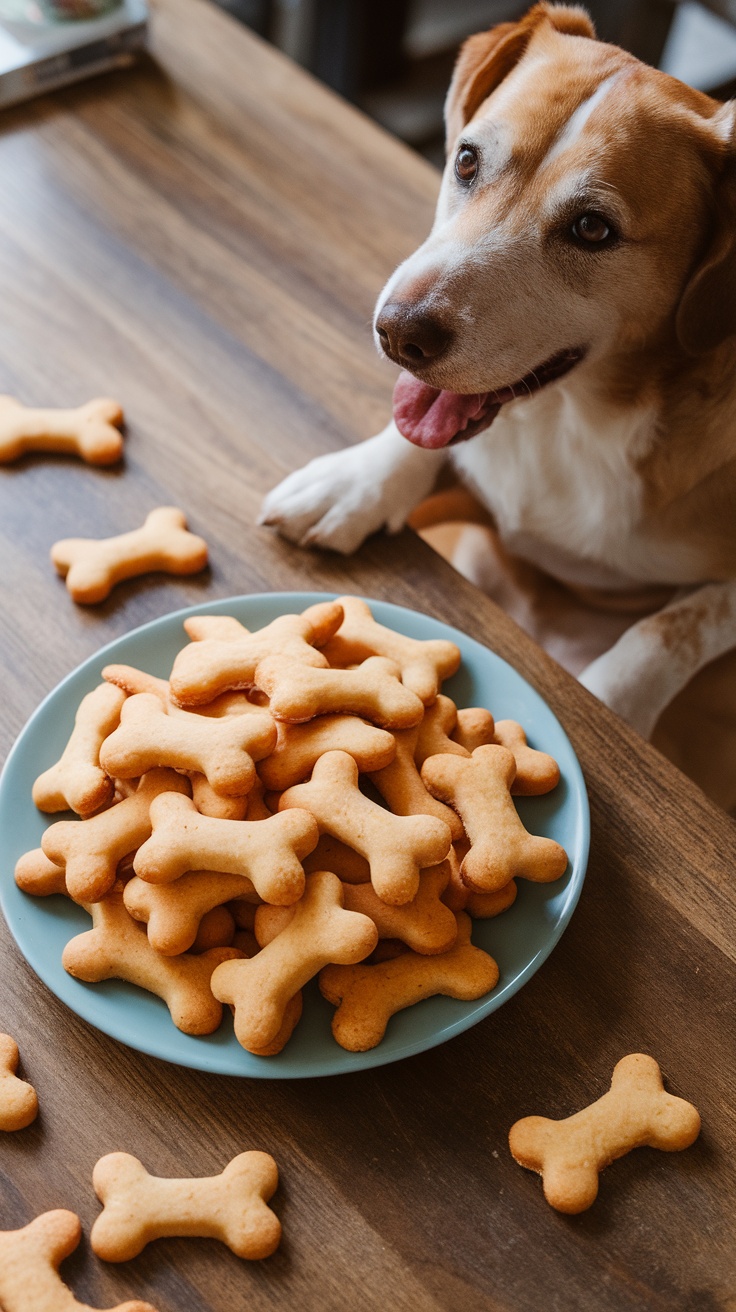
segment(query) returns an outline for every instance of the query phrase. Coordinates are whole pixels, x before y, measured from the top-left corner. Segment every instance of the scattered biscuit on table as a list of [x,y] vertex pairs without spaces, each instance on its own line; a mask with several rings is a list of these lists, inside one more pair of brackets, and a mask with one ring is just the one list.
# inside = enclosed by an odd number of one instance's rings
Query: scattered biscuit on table
[[328,965],[320,973],[319,986],[326,999],[337,1007],[332,1023],[333,1036],[341,1046],[350,1051],[366,1051],[376,1046],[382,1039],[389,1021],[397,1012],[423,999],[440,994],[462,1000],[473,1000],[483,996],[496,986],[499,976],[497,964],[489,954],[471,943],[471,920],[462,912],[457,914],[457,932],[455,944],[446,953],[428,956],[409,951],[374,965]]
[[74,601],[80,604],[96,604],[105,600],[118,582],[152,572],[163,572],[175,575],[186,575],[202,571],[207,566],[208,548],[203,539],[188,531],[185,514],[176,507],[160,507],[149,513],[142,527],[124,534],[105,539],[66,539],[56,542],[51,550],[51,559],[58,573],[66,579],[66,586]]
[[325,653],[331,665],[342,667],[362,662],[372,656],[382,656],[394,661],[400,669],[402,683],[411,690],[426,704],[433,702],[437,696],[441,682],[454,674],[460,666],[461,654],[456,644],[446,639],[432,639],[422,640],[408,637],[379,623],[374,618],[367,602],[355,596],[343,596],[338,599],[344,610],[344,619],[336,634],[325,647]]
[[38,1101],[35,1089],[27,1082],[19,1078],[16,1073],[20,1059],[18,1045],[10,1035],[0,1033],[0,1131],[12,1132],[25,1128],[35,1120],[38,1110]]
[[123,450],[123,437],[119,430],[123,420],[123,412],[118,403],[106,398],[95,399],[75,409],[36,409],[25,406],[10,396],[0,396],[0,463],[10,462],[29,452],[41,452],[78,455],[89,464],[108,465],[120,460]]
[[615,1067],[609,1091],[583,1110],[559,1121],[537,1116],[526,1117],[513,1125],[509,1133],[509,1146],[514,1159],[521,1165],[542,1175],[545,1199],[557,1210],[571,1214],[580,1213],[591,1206],[598,1194],[600,1170],[635,1148],[647,1146],[667,1151],[679,1151],[691,1146],[700,1132],[700,1116],[692,1104],[665,1091],[658,1063],[648,1055],[637,1053],[622,1058]]
[[126,694],[110,683],[104,682],[83,698],[76,713],[73,730],[60,759],[35,780],[32,791],[33,800],[41,811],[50,813],[71,809],[84,818],[92,814],[112,799],[114,788],[111,778],[100,763],[100,750],[107,737],[117,728]]
[[283,794],[279,803],[280,815],[292,807],[304,808],[314,816],[321,832],[327,832],[354,848],[369,861],[372,884],[379,897],[394,906],[410,902],[417,896],[421,869],[444,861],[451,845],[451,834],[448,824],[434,816],[399,816],[387,811],[363,795],[358,786],[359,771],[354,759],[345,752],[327,752],[316,764],[309,782],[293,786]]
[[100,1159],[93,1170],[93,1187],[104,1208],[91,1229],[91,1248],[101,1260],[120,1263],[134,1258],[153,1240],[165,1237],[196,1237],[220,1239],[239,1258],[254,1260],[264,1259],[274,1253],[281,1239],[281,1224],[268,1203],[278,1187],[278,1170],[274,1159],[265,1152],[247,1151],[235,1156],[218,1176],[168,1179],[150,1175],[139,1160],[127,1152],[113,1152]]
[[[79,1217],[70,1211],[59,1209],[42,1214],[20,1230],[0,1231],[0,1304],[5,1312],[102,1312],[78,1301],[58,1274],[58,1267],[78,1246],[82,1233]],[[157,1312],[151,1304],[133,1299],[103,1312]]]
[[553,840],[533,835],[526,830],[514,805],[510,790],[517,771],[513,754],[502,746],[480,746],[469,756],[438,754],[427,758],[422,767],[422,780],[433,795],[453,806],[461,817],[471,845],[461,864],[460,873],[464,882],[477,892],[496,892],[518,876],[537,882],[548,882],[561,878],[567,867],[567,856],[563,848]]

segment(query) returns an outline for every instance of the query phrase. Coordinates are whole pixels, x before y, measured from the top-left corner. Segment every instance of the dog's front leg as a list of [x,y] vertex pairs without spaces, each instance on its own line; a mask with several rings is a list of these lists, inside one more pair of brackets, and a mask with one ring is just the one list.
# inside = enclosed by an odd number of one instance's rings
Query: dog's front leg
[[650,737],[663,710],[702,667],[736,646],[736,581],[709,584],[679,595],[662,610],[640,621],[627,630],[611,649],[589,665],[579,677],[583,684],[645,737]]
[[299,545],[328,547],[346,554],[354,552],[368,535],[384,527],[390,532],[400,531],[412,511],[432,490],[446,453],[418,448],[405,439],[392,421],[382,432],[365,442],[315,459],[283,480],[264,500],[259,522],[276,528],[281,534]]

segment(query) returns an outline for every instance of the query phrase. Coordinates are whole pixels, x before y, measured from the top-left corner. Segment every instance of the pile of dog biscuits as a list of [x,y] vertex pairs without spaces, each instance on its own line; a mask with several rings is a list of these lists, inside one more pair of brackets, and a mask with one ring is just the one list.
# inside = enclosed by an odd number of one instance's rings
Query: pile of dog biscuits
[[253,633],[228,616],[200,616],[184,621],[191,642],[178,653],[168,681],[127,666],[107,666],[103,683],[83,699],[63,757],[35,781],[32,798],[43,812],[76,811],[78,819],[53,822],[43,834],[42,847],[21,857],[15,870],[18,887],[34,895],[65,894],[89,911],[93,928],[67,943],[62,962],[69,974],[90,983],[112,978],[125,979],[165,999],[175,1026],[189,1035],[207,1035],[219,1027],[224,1003],[233,1008],[236,1037],[248,1052],[268,1057],[283,1050],[302,1014],[302,988],[313,978],[336,1009],[331,1028],[339,1045],[354,1052],[378,1045],[393,1014],[429,996],[478,999],[497,985],[498,967],[471,939],[472,919],[496,916],[514,903],[517,877],[548,883],[564,874],[568,858],[557,842],[526,832],[512,797],[547,793],[560,779],[554,759],[528,746],[522,728],[481,708],[459,709],[439,688],[460,666],[460,651],[451,641],[411,639],[377,623],[365,601],[344,596],[277,619]]

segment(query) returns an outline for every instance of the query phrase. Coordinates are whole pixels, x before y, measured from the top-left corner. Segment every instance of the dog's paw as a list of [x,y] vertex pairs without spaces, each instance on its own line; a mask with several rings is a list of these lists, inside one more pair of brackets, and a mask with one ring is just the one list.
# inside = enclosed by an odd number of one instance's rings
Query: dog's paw
[[316,458],[303,468],[292,473],[266,496],[258,523],[276,528],[283,536],[300,546],[327,547],[345,554],[353,553],[368,536],[382,528],[395,533],[403,527],[410,513],[432,486],[437,468],[437,461],[427,461],[419,472],[416,468],[416,450],[399,437],[397,443],[388,430],[367,442]]

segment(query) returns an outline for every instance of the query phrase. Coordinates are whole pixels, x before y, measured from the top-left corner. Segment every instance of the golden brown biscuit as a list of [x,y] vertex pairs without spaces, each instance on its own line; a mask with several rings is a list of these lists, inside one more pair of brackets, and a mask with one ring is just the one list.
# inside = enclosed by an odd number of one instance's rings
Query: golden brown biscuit
[[271,713],[277,719],[300,724],[324,714],[349,714],[362,717],[385,729],[402,729],[418,723],[423,714],[423,705],[420,699],[400,682],[399,666],[383,657],[371,657],[356,669],[315,668],[295,662],[287,655],[275,654],[260,662],[256,670],[256,684],[269,696]]
[[[5,1312],[96,1312],[89,1305],[78,1302],[59,1276],[57,1268],[78,1246],[82,1233],[79,1217],[70,1211],[60,1209],[44,1213],[19,1230],[0,1232],[0,1302]],[[151,1304],[133,1299],[106,1312],[157,1312]]]
[[319,650],[338,627],[342,619],[342,607],[336,602],[324,602],[308,608],[302,615],[282,615],[260,630],[237,637],[207,638],[193,642],[178,653],[170,677],[171,696],[182,706],[189,708],[207,704],[224,691],[247,688],[254,685],[257,664],[276,651],[293,662],[325,667],[328,663]]
[[313,815],[322,833],[329,833],[355,849],[369,861],[373,887],[380,898],[393,905],[402,905],[412,901],[418,892],[420,869],[440,863],[447,855],[451,842],[451,833],[444,821],[432,816],[395,816],[363,795],[358,786],[358,768],[352,757],[342,752],[328,752],[316,764],[310,781],[293,787],[282,795],[279,805],[280,814],[294,807],[304,808]]
[[88,906],[94,928],[73,938],[67,944],[62,955],[63,969],[76,978],[92,984],[112,978],[126,980],[162,998],[167,1004],[174,1025],[183,1032],[192,1035],[205,1035],[214,1032],[221,1023],[222,1007],[212,994],[210,983],[213,972],[221,964],[239,956],[237,949],[225,947],[213,949],[198,956],[187,954],[175,957],[163,957],[149,943],[144,927],[130,915],[124,905],[122,887],[116,887],[104,900]]
[[509,791],[515,776],[516,766],[512,753],[499,746],[481,746],[469,757],[441,754],[428,758],[422,768],[422,778],[433,795],[453,806],[460,813],[471,846],[461,865],[461,878],[476,892],[493,892],[503,888],[513,877],[523,877],[538,882],[548,882],[562,876],[567,866],[567,857],[563,848],[552,840],[529,834],[520,820]]
[[[171,697],[169,681],[124,664],[109,664],[102,669],[102,676],[106,681],[116,685],[130,696],[142,693],[147,693],[158,697],[166,711],[171,715],[184,715],[190,713],[183,710]],[[228,692],[220,695],[207,705],[196,709],[199,715],[217,718],[224,716],[263,710],[261,706],[255,706],[244,692]]]
[[330,965],[321,971],[319,982],[323,995],[338,1008],[332,1022],[332,1032],[337,1042],[349,1051],[365,1051],[377,1045],[383,1038],[389,1019],[397,1012],[424,999],[438,994],[464,1000],[476,1000],[496,986],[499,974],[494,958],[470,943],[471,922],[463,912],[457,915],[457,936],[454,946],[441,955],[422,956],[410,951],[376,965]]
[[224,796],[213,788],[205,775],[195,772],[188,772],[192,788],[192,799],[197,810],[201,814],[221,819],[234,820],[243,820],[247,818],[250,804],[250,793],[240,796]]
[[78,604],[95,604],[104,601],[117,583],[146,573],[160,571],[176,575],[198,573],[206,567],[208,555],[207,546],[203,539],[189,532],[183,512],[175,507],[160,507],[150,512],[141,528],[107,539],[68,539],[57,542],[51,549],[51,559],[59,574],[66,579],[67,590]]
[[188,636],[194,641],[213,639],[228,641],[240,638],[249,634],[249,630],[239,621],[233,617],[225,615],[205,615],[201,616],[191,616],[184,620],[183,626]]
[[361,772],[379,770],[394,758],[396,747],[393,735],[353,715],[323,715],[304,724],[289,724],[279,721],[277,741],[269,756],[260,763],[258,774],[268,790],[282,791],[307,778],[318,760],[328,750],[343,750],[352,756]]
[[394,733],[395,753],[393,760],[379,769],[359,765],[361,770],[368,770],[370,779],[391,811],[398,815],[433,815],[444,821],[450,828],[453,840],[462,838],[464,833],[462,823],[454,811],[432,797],[425,787],[414,760],[420,727],[418,726]]
[[494,717],[487,709],[479,707],[459,708],[457,712],[457,723],[451,739],[471,754],[476,747],[494,743]]
[[38,1101],[35,1089],[27,1082],[17,1077],[16,1073],[20,1058],[18,1045],[10,1035],[0,1033],[0,1131],[16,1131],[26,1127],[35,1120],[38,1110]]
[[327,869],[338,875],[343,883],[357,884],[370,882],[370,866],[366,858],[340,840],[327,833],[322,833],[316,847],[305,859],[303,863],[306,874],[320,869]]
[[655,1059],[643,1054],[633,1054],[620,1060],[615,1067],[609,1091],[582,1111],[560,1121],[537,1116],[527,1117],[515,1123],[509,1133],[509,1145],[516,1162],[542,1175],[545,1199],[559,1211],[576,1215],[590,1207],[598,1193],[599,1171],[635,1147],[648,1146],[667,1151],[679,1151],[691,1145],[700,1132],[700,1116],[692,1104],[665,1092],[659,1067]]
[[419,727],[415,756],[416,764],[420,768],[428,757],[441,753],[468,756],[468,752],[449,735],[456,731],[458,711],[455,704],[449,697],[440,694],[434,704],[427,708]]
[[511,907],[515,901],[517,894],[517,885],[513,879],[497,891],[481,893],[473,891],[462,879],[460,872],[461,862],[471,847],[467,840],[454,844],[447,858],[450,874],[448,883],[441,900],[454,912],[465,911],[474,919],[487,919],[495,917]]
[[516,775],[510,791],[515,795],[541,795],[550,791],[558,784],[560,777],[559,766],[552,756],[529,747],[523,728],[514,720],[504,720],[497,723],[494,730],[494,741],[512,752],[516,763]]
[[108,683],[103,683],[82,699],[76,714],[74,728],[60,759],[36,779],[32,792],[34,803],[43,812],[55,812],[71,809],[86,818],[112,800],[114,787],[111,779],[100,763],[100,750],[104,741],[118,726],[125,695],[120,689]]
[[44,853],[42,848],[37,848],[26,853],[18,859],[15,868],[15,882],[21,890],[34,896],[44,897],[56,894],[67,895],[65,873],[64,868],[51,861]]
[[258,898],[250,880],[238,874],[228,874],[205,870],[194,870],[167,884],[150,884],[135,876],[126,886],[123,896],[126,909],[135,919],[147,923],[149,943],[157,952],[167,956],[175,956],[189,950],[196,940],[202,920],[211,910],[233,899]]
[[90,464],[107,465],[120,460],[123,449],[123,438],[119,428],[123,421],[123,411],[116,401],[105,398],[97,398],[75,409],[36,409],[27,407],[10,396],[0,396],[0,463],[10,462],[29,452],[46,452],[77,455]]
[[343,909],[343,886],[334,874],[322,871],[307,876],[305,892],[285,929],[253,958],[235,963],[226,963],[212,975],[212,989],[216,997],[235,1007],[235,1031],[240,1044],[249,1051],[263,1052],[281,1030],[287,1005],[297,992],[328,962],[356,962],[368,955],[378,942],[378,932],[369,917]]
[[264,1152],[250,1151],[237,1155],[217,1177],[165,1179],[149,1175],[139,1160],[127,1153],[115,1152],[100,1159],[93,1170],[93,1188],[104,1206],[91,1231],[91,1247],[98,1257],[110,1262],[127,1261],[137,1256],[151,1240],[173,1236],[218,1238],[240,1258],[263,1259],[275,1251],[281,1239],[281,1224],[267,1204],[278,1186],[278,1171],[274,1159]]
[[379,623],[374,619],[368,603],[357,597],[345,596],[338,599],[344,610],[344,620],[338,631],[325,648],[325,653],[331,665],[342,668],[359,663],[374,655],[386,657],[395,662],[400,668],[402,682],[426,704],[434,702],[441,682],[455,673],[459,667],[461,657],[459,648],[453,642],[443,639],[418,640],[404,635]]
[[143,777],[134,794],[102,812],[86,820],[60,821],[50,826],[42,835],[42,849],[47,858],[65,871],[66,888],[70,896],[80,903],[94,902],[105,896],[115,883],[118,863],[131,852],[138,848],[151,834],[150,808],[154,799],[166,792],[186,793],[189,788],[188,781],[172,770],[153,770]]
[[169,795],[157,798],[151,808],[152,835],[138,850],[134,862],[135,873],[150,883],[170,883],[190,871],[210,870],[249,877],[260,897],[277,904],[286,905],[299,899],[304,891],[304,874],[301,861],[317,844],[319,832],[316,822],[308,812],[300,810],[257,822],[220,820],[199,815],[189,798]]
[[235,921],[233,916],[226,906],[222,905],[213,908],[205,913],[201,921],[194,941],[190,950],[197,955],[216,947],[236,946],[234,940],[236,929]]

